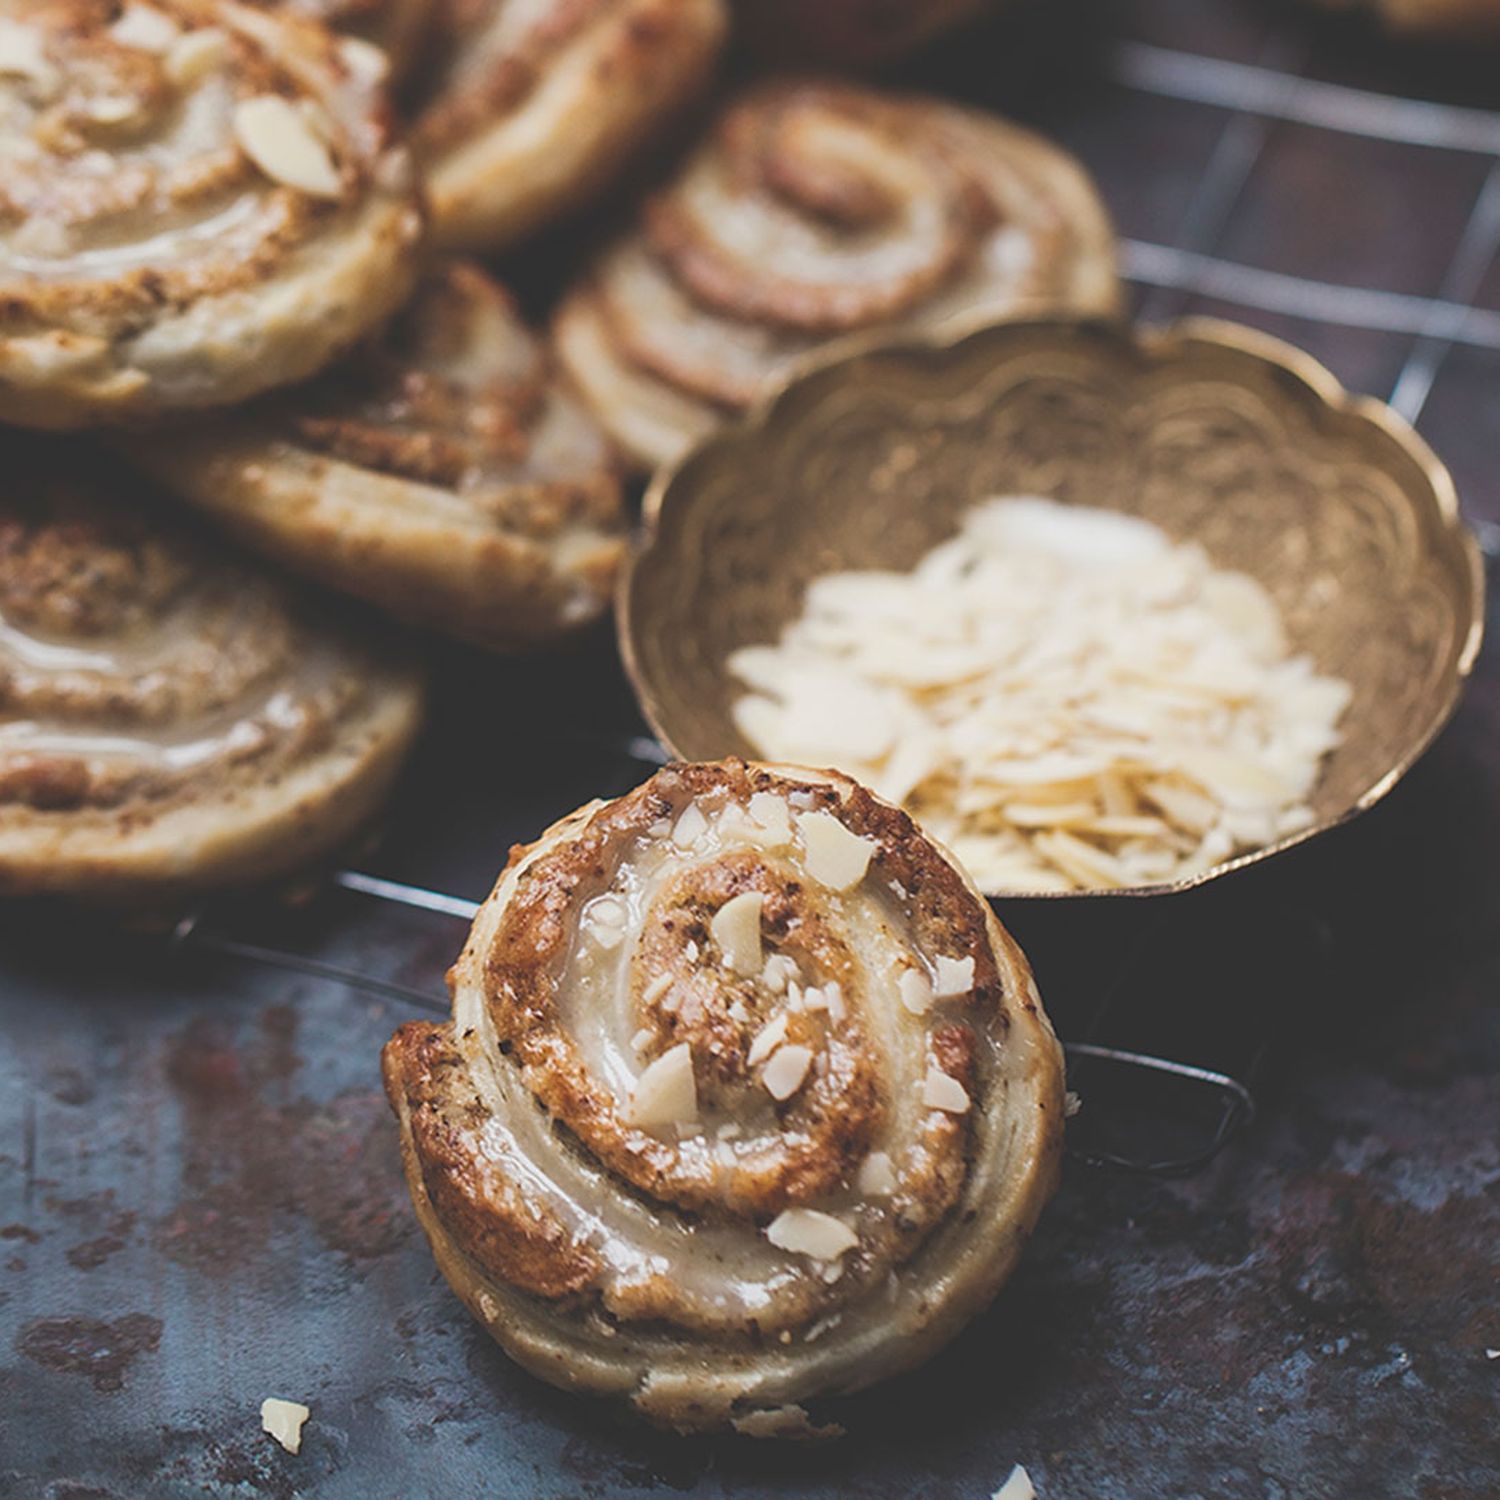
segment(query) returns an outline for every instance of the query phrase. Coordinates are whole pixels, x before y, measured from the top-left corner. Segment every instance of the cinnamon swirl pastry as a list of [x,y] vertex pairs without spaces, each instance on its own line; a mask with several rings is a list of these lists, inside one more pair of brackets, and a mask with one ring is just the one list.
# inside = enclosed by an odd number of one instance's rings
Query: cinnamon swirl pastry
[[6,496],[0,503],[0,894],[64,893],[150,902],[210,886],[264,879],[322,855],[350,835],[382,799],[420,718],[420,680],[390,644],[340,626],[272,577],[252,570],[157,513],[147,497],[126,491],[95,459],[65,456],[58,445],[12,437],[5,446]]
[[1063,1100],[1061,1058],[1023,956],[961,871],[901,812],[840,775],[733,762],[669,767],[617,802],[588,804],[513,854],[451,975],[453,1023],[404,1025],[384,1050],[386,1087],[400,1120],[408,1184],[441,1270],[484,1328],[530,1371],[567,1388],[628,1398],[646,1418],[682,1430],[733,1424],[756,1434],[807,1427],[804,1399],[853,1390],[923,1360],[987,1303],[1013,1267],[1057,1176]]
[[637,230],[616,244],[560,308],[556,328],[561,355],[610,432],[646,467],[673,458],[724,415],[743,408],[808,353],[834,337],[872,329],[932,329],[961,315],[1022,315],[1051,309],[1110,314],[1119,302],[1112,233],[1105,211],[1081,167],[1056,147],[1005,121],[937,100],[888,94],[834,82],[772,81],[730,107],[672,185],[648,202]]
[[160,441],[148,436],[127,444],[134,458],[181,496],[210,511],[243,539],[322,582],[369,600],[406,619],[493,647],[512,648],[542,641],[598,617],[608,600],[625,542],[621,486],[610,447],[592,416],[558,378],[547,353],[520,322],[509,296],[475,266],[455,263],[436,267],[380,339],[310,383]]
[[232,402],[310,374],[399,305],[411,285],[421,221],[408,153],[392,144],[385,105],[367,58],[309,22],[225,0],[10,0],[0,18],[0,421],[55,428]]
[[439,30],[436,83],[415,127],[415,143],[426,173],[437,241],[448,248],[499,250],[577,203],[602,182],[708,81],[726,29],[725,0],[449,0]]

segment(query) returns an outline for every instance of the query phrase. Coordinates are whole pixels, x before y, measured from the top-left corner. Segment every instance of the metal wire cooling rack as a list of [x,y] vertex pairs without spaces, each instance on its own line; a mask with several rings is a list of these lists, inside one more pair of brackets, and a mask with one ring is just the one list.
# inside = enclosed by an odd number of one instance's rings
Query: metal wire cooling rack
[[[1103,77],[1128,98],[1168,100],[1221,112],[1222,125],[1172,243],[1129,237],[1122,242],[1122,270],[1137,293],[1137,314],[1145,321],[1169,320],[1202,298],[1230,306],[1250,322],[1287,318],[1329,329],[1355,330],[1398,343],[1405,351],[1386,398],[1406,420],[1420,424],[1439,376],[1456,348],[1500,355],[1500,307],[1479,306],[1480,295],[1500,256],[1500,111],[1359,89],[1306,76],[1313,44],[1301,27],[1281,23],[1268,29],[1254,62],[1203,55],[1125,36],[1115,40],[1104,60]],[[1277,128],[1319,131],[1490,163],[1434,295],[1337,282],[1225,258],[1217,248]],[[1202,1067],[1138,1048],[1078,1039],[1067,1044],[1071,1072],[1120,1070],[1136,1080],[1197,1090],[1213,1107],[1195,1137],[1168,1151],[1078,1147],[1074,1154],[1091,1163],[1161,1174],[1191,1171],[1212,1161],[1256,1116],[1253,1081],[1268,1048],[1263,1036],[1242,1049],[1232,1069]],[[202,950],[277,967],[396,999],[424,1010],[447,1013],[446,1000],[425,989],[379,974],[361,972],[240,927],[234,917],[210,907],[182,919],[172,933],[173,948]],[[472,919],[478,903],[442,891],[360,870],[342,869],[329,877],[334,887],[372,901],[460,920]],[[656,741],[636,736],[615,746],[622,764],[644,769],[662,762]],[[1489,558],[1500,556],[1500,521],[1469,514]],[[1086,1030],[1092,1033],[1113,1000],[1111,982]],[[1138,947],[1119,961],[1122,975],[1132,967]],[[1143,3],[1133,9],[1151,17],[1157,8]]]

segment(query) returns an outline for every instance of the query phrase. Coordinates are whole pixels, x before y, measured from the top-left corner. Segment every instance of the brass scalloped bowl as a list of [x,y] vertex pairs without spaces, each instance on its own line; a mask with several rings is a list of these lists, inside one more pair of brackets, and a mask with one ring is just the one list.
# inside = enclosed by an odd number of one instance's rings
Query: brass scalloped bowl
[[[1241,326],[1199,319],[1140,333],[1108,323],[1048,320],[983,327],[955,341],[876,344],[801,374],[739,423],[713,436],[653,483],[646,502],[646,534],[617,594],[622,656],[646,717],[671,753],[690,760],[754,754],[730,716],[739,688],[724,667],[735,647],[775,640],[814,577],[838,568],[904,568],[955,531],[964,508],[992,494],[1036,494],[1143,515],[1177,538],[1198,540],[1217,563],[1255,575],[1279,602],[1293,645],[1354,686],[1339,747],[1329,756],[1311,801],[1311,827],[1186,880],[1083,895],[1143,895],[1183,890],[1270,856],[1373,806],[1417,760],[1453,712],[1482,640],[1484,578],[1478,548],[1461,521],[1451,477],[1424,442],[1383,402],[1351,395],[1316,361],[1278,340]],[[1007,889],[991,896],[1049,895]]]

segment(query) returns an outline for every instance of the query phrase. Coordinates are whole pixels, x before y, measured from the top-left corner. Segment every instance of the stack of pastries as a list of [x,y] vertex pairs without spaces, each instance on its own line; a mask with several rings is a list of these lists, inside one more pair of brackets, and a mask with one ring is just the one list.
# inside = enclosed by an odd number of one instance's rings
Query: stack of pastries
[[[541,648],[602,619],[628,542],[628,483],[843,338],[1048,310],[1107,315],[1118,305],[1112,233],[1078,165],[1033,134],[971,109],[828,78],[761,79],[703,115],[732,17],[726,0],[9,0],[0,11],[0,558],[0,894],[179,904],[211,887],[274,880],[344,848],[385,799],[423,717],[420,629],[502,651]],[[922,1357],[988,1298],[1009,1270],[1055,1178],[1062,1101],[1059,1057],[1023,960],[963,873],[902,814],[840,776],[737,764],[672,769],[617,804],[586,808],[513,857],[455,973],[455,1025],[404,1029],[385,1055],[414,1200],[444,1272],[515,1356],[561,1383],[624,1395],[670,1426],[801,1430],[804,1397],[851,1388]],[[521,310],[497,258],[634,174],[644,153],[675,143],[680,160],[551,310]],[[700,1274],[705,1255],[723,1256],[727,1290]]]

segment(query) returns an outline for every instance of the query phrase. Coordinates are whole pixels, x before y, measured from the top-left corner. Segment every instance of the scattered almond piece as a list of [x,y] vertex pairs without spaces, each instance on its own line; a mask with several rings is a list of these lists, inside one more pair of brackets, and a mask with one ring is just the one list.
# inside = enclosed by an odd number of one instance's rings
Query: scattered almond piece
[[885,1197],[895,1193],[898,1183],[891,1158],[888,1153],[881,1151],[872,1151],[865,1158],[858,1170],[855,1181],[856,1188],[860,1193],[870,1196]]
[[947,999],[961,997],[971,992],[974,984],[975,966],[973,956],[967,956],[958,960],[945,956],[939,956],[935,962],[936,977],[933,987],[934,999]]
[[296,1456],[300,1451],[302,1429],[311,1414],[307,1405],[278,1398],[267,1398],[261,1403],[260,1414],[263,1431],[269,1434],[288,1452]]
[[924,1015],[930,1007],[934,998],[932,984],[925,972],[917,968],[907,968],[901,972],[897,982],[902,1005],[910,1013],[917,1016]]
[[764,830],[771,842],[770,848],[789,843],[792,835],[790,810],[785,800],[772,792],[753,793],[748,802],[747,810],[751,819]]
[[762,1073],[762,1083],[777,1102],[784,1102],[801,1088],[811,1065],[813,1054],[810,1048],[799,1044],[783,1045],[771,1056]]
[[969,1095],[960,1082],[934,1065],[929,1067],[924,1083],[922,1096],[924,1105],[929,1108],[955,1114],[967,1113],[971,1106]]
[[795,961],[787,954],[772,954],[766,961],[761,981],[764,986],[774,994],[784,993],[790,983],[795,982],[799,972]]
[[858,1245],[858,1236],[847,1224],[830,1214],[806,1208],[789,1208],[779,1214],[766,1229],[766,1235],[772,1244],[791,1253],[806,1255],[816,1260],[834,1261]]
[[179,89],[186,89],[195,85],[224,63],[230,55],[230,40],[227,33],[217,28],[203,28],[188,33],[175,43],[167,54],[163,64],[166,74]]
[[233,123],[235,136],[246,155],[271,179],[314,197],[337,199],[343,186],[327,146],[314,132],[301,112],[292,102],[278,95],[262,95],[243,100],[235,108]]
[[130,4],[108,29],[109,36],[117,44],[156,54],[167,53],[182,34],[179,26],[174,20],[156,8],[143,4]]
[[991,1500],[1036,1500],[1035,1490],[1025,1469],[1018,1464],[1014,1466],[1011,1473],[1003,1485],[994,1494]]
[[58,81],[57,71],[46,57],[43,33],[19,22],[0,18],[0,76],[18,76],[27,78],[39,86],[48,89],[55,87]]
[[871,841],[854,834],[837,818],[827,812],[813,812],[799,815],[796,821],[805,845],[808,871],[813,878],[834,891],[849,890],[863,880],[877,846]]
[[734,973],[748,977],[760,973],[764,961],[760,928],[764,894],[759,892],[744,892],[727,901],[713,917],[710,924],[711,935],[720,948],[726,964]]
[[748,1063],[753,1068],[769,1057],[774,1050],[782,1043],[787,1033],[788,1019],[784,1012],[776,1016],[761,1029],[753,1040],[748,1055]]
[[689,804],[679,816],[672,830],[672,842],[680,849],[686,850],[692,848],[708,831],[708,821],[695,802]]
[[637,1080],[625,1113],[627,1123],[646,1128],[694,1122],[697,1118],[698,1108],[690,1045],[684,1042],[673,1047],[645,1068]]

